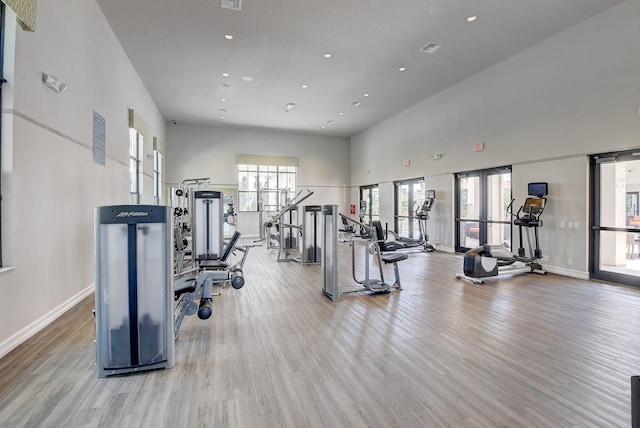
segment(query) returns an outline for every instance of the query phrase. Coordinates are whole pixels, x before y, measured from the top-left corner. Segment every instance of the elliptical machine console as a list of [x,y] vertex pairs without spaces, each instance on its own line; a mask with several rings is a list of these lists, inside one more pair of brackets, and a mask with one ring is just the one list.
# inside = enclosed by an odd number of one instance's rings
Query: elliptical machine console
[[[548,188],[548,183],[544,182],[528,183],[528,196],[515,215],[512,210],[513,200],[506,209],[513,218],[513,225],[518,226],[520,246],[517,255],[512,253],[503,245],[495,245],[487,244],[471,249],[464,254],[463,267],[463,274],[456,274],[456,279],[465,279],[477,284],[485,284],[484,278],[507,274],[532,273],[547,274],[539,262],[543,258],[539,243],[538,228],[544,226],[541,217],[547,202]],[[523,238],[525,229],[529,251],[528,256],[523,245]],[[530,229],[534,231],[535,249],[531,245]],[[509,266],[514,264],[519,261],[520,268]],[[499,269],[508,265],[507,269]]]

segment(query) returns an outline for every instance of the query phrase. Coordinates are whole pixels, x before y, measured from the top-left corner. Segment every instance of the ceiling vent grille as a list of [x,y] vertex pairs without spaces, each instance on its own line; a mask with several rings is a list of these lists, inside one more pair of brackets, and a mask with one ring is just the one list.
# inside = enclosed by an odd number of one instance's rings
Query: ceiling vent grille
[[242,0],[221,0],[221,7],[223,8],[235,10],[240,11],[242,6]]
[[231,85],[229,84],[223,83],[219,83],[219,89],[224,90],[231,90]]
[[349,105],[352,107],[359,107],[361,104],[361,102],[355,101],[354,101]]
[[420,49],[421,52],[432,53],[433,53],[439,49],[442,45],[442,44],[434,42],[430,42]]

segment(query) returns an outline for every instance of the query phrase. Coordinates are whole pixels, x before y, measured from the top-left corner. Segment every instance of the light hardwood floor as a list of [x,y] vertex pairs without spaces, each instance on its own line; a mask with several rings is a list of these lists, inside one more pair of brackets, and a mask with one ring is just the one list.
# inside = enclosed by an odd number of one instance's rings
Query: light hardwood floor
[[[320,266],[275,262],[275,250],[251,249],[245,269],[247,282],[243,290],[224,289],[214,302],[214,315],[206,322],[190,316],[184,322],[177,343],[175,368],[101,379],[96,376],[93,317],[94,298],[86,299],[40,333],[0,360],[0,427],[272,427],[626,427],[630,425],[630,376],[640,374],[640,289],[550,275],[528,275],[499,279],[482,287],[453,279],[462,267],[462,258],[447,253],[413,254],[400,267],[404,290],[384,295],[361,294],[345,296],[335,304],[321,294]],[[350,283],[348,247],[341,246],[341,285]]]

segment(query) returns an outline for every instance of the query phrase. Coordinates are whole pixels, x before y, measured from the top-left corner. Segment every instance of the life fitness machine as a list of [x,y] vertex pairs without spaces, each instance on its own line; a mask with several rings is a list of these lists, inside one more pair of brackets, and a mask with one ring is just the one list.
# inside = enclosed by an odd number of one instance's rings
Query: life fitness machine
[[[522,273],[528,273],[547,274],[539,262],[542,258],[542,252],[539,246],[538,228],[543,226],[541,217],[547,202],[548,188],[548,183],[544,182],[528,183],[528,197],[515,215],[511,210],[514,200],[509,204],[507,210],[513,218],[513,224],[518,226],[520,246],[517,255],[514,254],[503,245],[493,245],[487,244],[471,249],[464,254],[463,267],[463,274],[456,274],[456,278],[468,280],[476,284],[485,284],[484,278],[497,276],[502,274],[511,275]],[[529,251],[529,255],[526,254],[523,245],[523,232],[525,228]],[[533,229],[535,240],[535,249],[532,249],[530,234],[530,229]],[[512,266],[517,262],[519,266]]]
[[95,312],[96,334],[96,362],[99,377],[153,369],[174,367],[175,361],[174,323],[172,318],[173,302],[172,241],[172,216],[171,207],[143,205],[98,206],[95,210],[95,241],[96,307]]
[[[213,312],[213,287],[231,285],[235,290],[243,287],[245,283],[243,268],[250,246],[241,246],[237,244],[241,234],[236,231],[227,243],[223,238],[223,193],[218,191],[205,190],[193,192],[192,203],[192,267],[187,269],[175,272],[174,299],[178,302],[174,312],[175,326],[173,332],[177,335],[185,316],[197,314],[199,318],[205,320],[210,318]],[[241,259],[234,264],[230,264],[230,256],[237,250],[243,253]],[[176,237],[176,253],[184,249],[179,246],[181,240]],[[180,232],[177,227],[176,233]]]
[[[386,254],[381,253],[378,240],[374,238],[375,232],[372,227],[353,220],[339,213],[337,205],[322,205],[323,220],[322,267],[323,293],[333,301],[338,301],[342,294],[365,291],[370,291],[374,293],[388,293],[393,290],[402,290],[397,262],[408,258],[407,254],[402,253]],[[367,237],[359,240],[353,235],[348,242],[352,251],[352,273],[354,281],[362,287],[343,289],[338,285],[338,254],[337,239],[339,231],[338,226],[338,215],[368,231]],[[356,252],[355,245],[361,242],[365,247],[364,251],[365,277],[359,281],[356,276],[355,256]],[[383,268],[383,264],[393,264],[395,277],[394,284],[385,283]],[[379,270],[379,279],[372,278],[370,272],[370,253],[378,264]]]

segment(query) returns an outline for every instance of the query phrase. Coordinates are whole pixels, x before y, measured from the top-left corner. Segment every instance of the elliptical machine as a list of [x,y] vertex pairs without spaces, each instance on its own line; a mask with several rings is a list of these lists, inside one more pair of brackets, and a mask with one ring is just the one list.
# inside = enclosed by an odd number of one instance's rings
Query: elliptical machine
[[[495,245],[487,244],[471,249],[464,254],[463,267],[464,274],[456,274],[456,278],[468,280],[476,284],[485,284],[484,278],[502,275],[511,275],[523,273],[547,274],[546,270],[541,266],[542,252],[539,246],[538,228],[543,226],[541,217],[547,202],[548,188],[548,183],[544,182],[528,183],[528,196],[516,214],[513,214],[512,207],[514,200],[509,204],[507,210],[513,218],[513,224],[518,226],[520,245],[516,256],[503,245]],[[523,246],[523,231],[525,227],[529,251],[529,255],[527,255]],[[535,249],[531,246],[530,229],[534,229]],[[512,266],[517,262],[520,266]]]
[[422,247],[422,251],[430,252],[434,251],[435,247],[429,243],[429,237],[427,231],[427,223],[429,219],[429,214],[433,206],[436,197],[435,190],[427,190],[425,193],[425,199],[420,208],[415,211],[414,216],[418,221],[419,233],[419,237],[416,239],[401,236],[395,232],[388,230],[386,232],[387,236],[392,236],[393,240],[385,241],[382,245],[382,251],[393,251],[418,247]]

